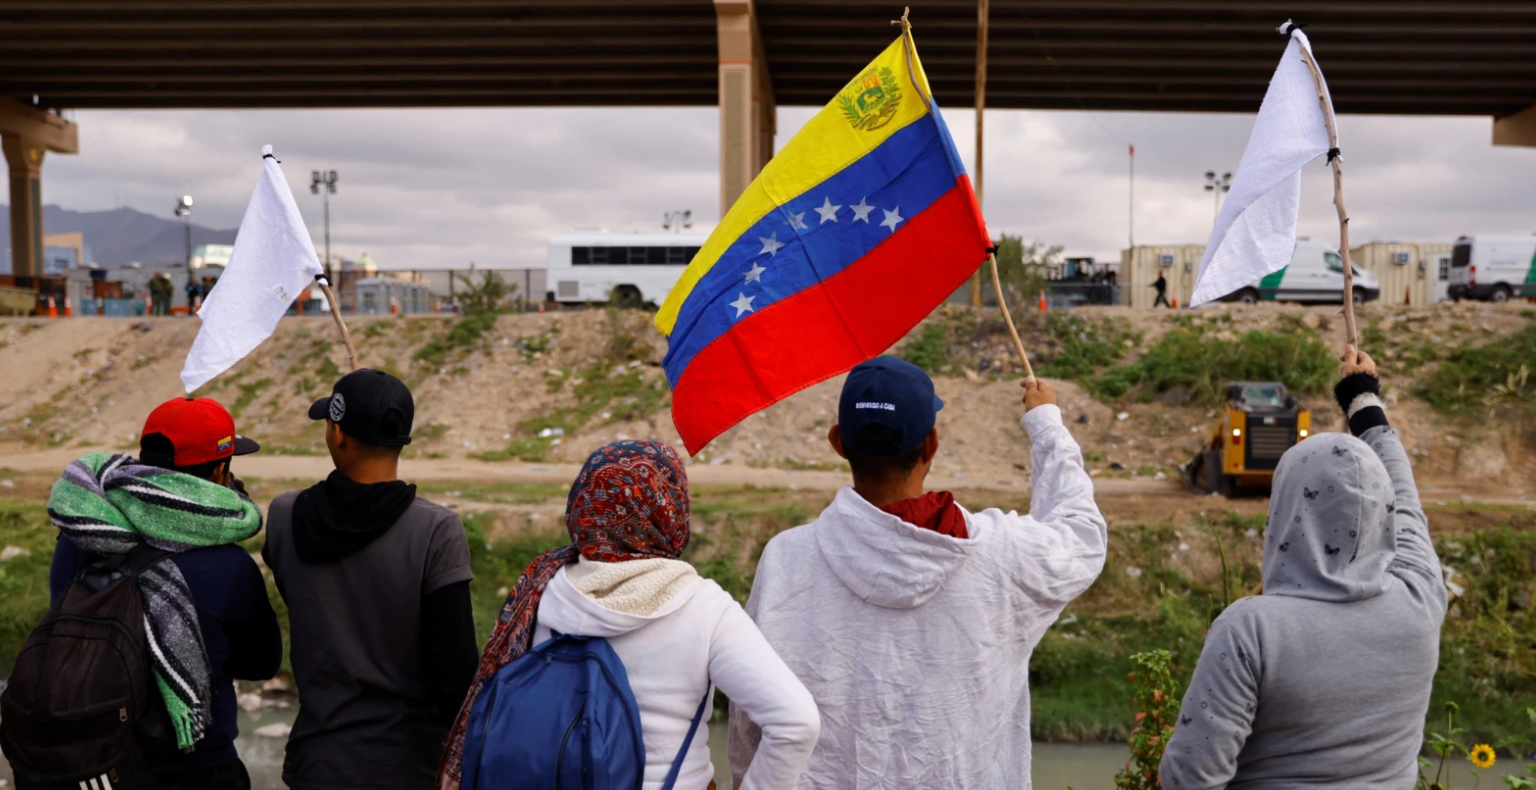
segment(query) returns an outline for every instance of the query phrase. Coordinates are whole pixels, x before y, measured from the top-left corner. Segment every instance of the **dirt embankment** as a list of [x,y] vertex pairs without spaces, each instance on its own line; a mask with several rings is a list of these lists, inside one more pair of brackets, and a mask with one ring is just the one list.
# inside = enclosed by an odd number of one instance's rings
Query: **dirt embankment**
[[[488,462],[575,465],[600,444],[620,437],[654,438],[677,443],[660,363],[665,345],[642,313],[575,312],[502,316],[480,333],[450,332],[456,321],[438,317],[354,319],[352,327],[363,365],[391,370],[412,384],[417,403],[415,441],[406,455],[413,464],[477,468]],[[0,403],[0,467],[8,456],[71,453],[93,448],[133,448],[145,415],[158,403],[183,393],[177,374],[199,325],[191,319],[87,319],[0,321],[0,363],[10,396]],[[235,412],[240,430],[266,444],[267,466],[284,463],[271,456],[317,456],[297,464],[325,463],[321,432],[304,414],[307,404],[327,391],[346,361],[328,318],[287,318],[270,341],[199,393],[218,398]],[[1536,495],[1536,449],[1531,428],[1473,417],[1448,417],[1413,396],[1412,381],[1390,380],[1393,419],[1414,458],[1427,498],[1523,499]],[[1015,372],[999,337],[976,339],[973,356],[988,362],[935,380],[947,405],[939,420],[943,446],[932,482],[950,488],[1028,489],[1028,442],[1018,421],[1022,411]],[[1073,382],[1061,382],[1061,407],[1093,473],[1101,480],[1165,481],[1195,451],[1216,414],[1210,407],[1153,402],[1100,402]],[[842,467],[825,440],[835,417],[839,376],[749,418],[691,460],[700,475],[728,482],[781,483],[787,473],[834,473]],[[1449,344],[1521,331],[1536,314],[1521,306],[1448,305],[1417,309],[1368,306],[1360,323],[1402,337]],[[1260,305],[1197,312],[1231,316],[1222,332],[1238,333],[1298,322],[1330,341],[1337,335],[1337,309]],[[1129,361],[1190,314],[1089,307],[1078,315],[1117,322],[1139,336],[1126,348]],[[1319,431],[1343,426],[1330,397],[1304,397]],[[1024,326],[1027,346],[1049,352],[1060,343],[1035,320]]]

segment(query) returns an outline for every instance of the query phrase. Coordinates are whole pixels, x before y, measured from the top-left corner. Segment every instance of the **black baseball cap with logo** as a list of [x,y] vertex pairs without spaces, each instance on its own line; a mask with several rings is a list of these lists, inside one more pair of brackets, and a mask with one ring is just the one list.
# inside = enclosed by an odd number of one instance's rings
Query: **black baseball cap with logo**
[[[943,408],[943,401],[937,397],[932,380],[923,370],[904,360],[889,356],[880,356],[860,364],[849,372],[840,397],[838,420],[839,433],[845,449],[873,456],[898,456],[920,445],[934,428],[937,412]],[[873,446],[859,440],[865,426],[879,425],[887,429],[892,440]]]
[[371,369],[359,369],[344,376],[334,385],[332,394],[313,403],[307,412],[311,420],[327,420],[337,423],[343,432],[359,441],[378,446],[404,446],[411,442],[410,433],[414,416],[414,402],[408,387],[396,377],[385,372]]

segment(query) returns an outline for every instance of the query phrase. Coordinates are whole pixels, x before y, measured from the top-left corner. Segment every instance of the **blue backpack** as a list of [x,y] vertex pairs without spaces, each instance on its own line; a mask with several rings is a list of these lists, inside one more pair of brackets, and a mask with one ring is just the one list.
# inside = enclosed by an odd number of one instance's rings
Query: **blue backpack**
[[[487,683],[472,706],[465,738],[461,782],[463,790],[496,790],[513,787],[546,790],[641,790],[646,762],[639,711],[622,663],[606,639],[557,634],[498,671]],[[708,687],[662,788],[672,790],[708,702],[710,691]]]

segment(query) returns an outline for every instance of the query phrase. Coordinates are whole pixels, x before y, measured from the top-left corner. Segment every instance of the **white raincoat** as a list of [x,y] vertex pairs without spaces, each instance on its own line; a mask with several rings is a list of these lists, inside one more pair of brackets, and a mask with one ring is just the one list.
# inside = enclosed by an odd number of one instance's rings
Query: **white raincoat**
[[[852,488],[844,488],[815,522],[779,534],[764,549],[747,609],[767,639],[814,696],[822,718],[821,736],[798,786],[804,790],[932,789],[1011,790],[1030,787],[1030,702],[1027,670],[1032,650],[1066,605],[1095,581],[1105,562],[1107,525],[1093,501],[1093,490],[1079,451],[1054,404],[1029,410],[1022,421],[1031,439],[1034,483],[1030,515],[991,510],[965,514],[969,537],[963,541],[911,525],[866,503]],[[737,783],[758,750],[759,734],[748,713],[732,708],[729,753]]]

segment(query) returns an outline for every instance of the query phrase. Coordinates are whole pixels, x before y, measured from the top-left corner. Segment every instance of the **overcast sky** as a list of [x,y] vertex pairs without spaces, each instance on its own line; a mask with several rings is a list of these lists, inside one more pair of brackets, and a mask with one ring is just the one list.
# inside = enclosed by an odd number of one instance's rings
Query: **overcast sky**
[[[365,251],[387,268],[541,265],[549,235],[578,227],[658,231],[664,210],[693,209],[697,231],[709,231],[718,218],[717,113],[713,108],[535,109],[77,112],[81,154],[50,156],[43,169],[44,201],[79,211],[125,206],[168,217],[176,195],[193,194],[198,225],[237,228],[259,170],[260,145],[273,143],[318,246],[322,235],[320,198],[308,193],[311,169],[337,169],[341,175],[332,204],[332,249],[351,258]],[[1204,171],[1236,169],[1254,116],[1008,111],[987,112],[985,213],[993,234],[1007,232],[1066,246],[1067,253],[1116,260],[1127,239],[1127,143],[1136,144],[1135,237],[1138,243],[1205,243],[1213,218],[1213,201],[1202,189]],[[1448,241],[1467,233],[1536,232],[1536,149],[1492,147],[1488,118],[1342,116],[1339,123],[1353,240]],[[1306,170],[1299,234],[1337,243],[1329,172],[1320,159]],[[974,115],[952,108],[944,112],[967,167],[974,169]],[[815,112],[811,107],[779,109],[780,146]]]

